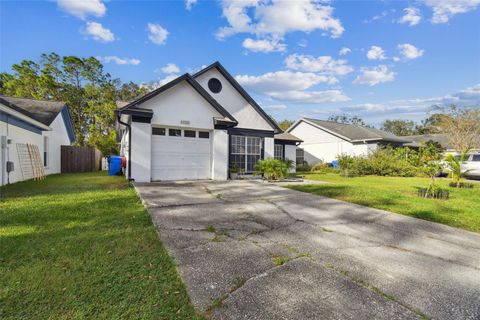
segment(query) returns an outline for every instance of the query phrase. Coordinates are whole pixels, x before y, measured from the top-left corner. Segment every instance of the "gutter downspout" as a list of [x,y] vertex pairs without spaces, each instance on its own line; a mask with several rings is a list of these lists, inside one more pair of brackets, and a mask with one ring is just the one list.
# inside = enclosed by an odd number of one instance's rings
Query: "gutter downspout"
[[131,126],[127,123],[121,121],[121,114],[119,111],[117,114],[117,120],[118,122],[126,127],[128,131],[128,142],[129,140],[128,147],[128,181],[130,181],[132,180],[131,175],[131,146],[132,142],[131,137]]

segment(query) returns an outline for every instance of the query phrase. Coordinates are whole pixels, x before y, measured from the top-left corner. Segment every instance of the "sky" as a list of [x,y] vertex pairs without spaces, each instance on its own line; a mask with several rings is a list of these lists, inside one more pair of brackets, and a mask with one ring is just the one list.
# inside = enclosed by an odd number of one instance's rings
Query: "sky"
[[432,105],[455,105],[480,108],[480,0],[447,0],[371,1],[351,0],[323,1],[305,0],[287,1],[271,0],[215,1],[193,0],[163,1],[88,0],[8,1],[0,0],[0,72],[10,72],[12,64],[28,59],[37,61],[42,53],[56,52],[61,55],[96,56],[112,76],[126,82],[163,84],[186,72],[193,72],[218,60],[269,114],[278,120],[306,117],[326,119],[331,115],[359,116],[368,123],[379,126],[385,119],[408,119],[419,121],[428,116]]

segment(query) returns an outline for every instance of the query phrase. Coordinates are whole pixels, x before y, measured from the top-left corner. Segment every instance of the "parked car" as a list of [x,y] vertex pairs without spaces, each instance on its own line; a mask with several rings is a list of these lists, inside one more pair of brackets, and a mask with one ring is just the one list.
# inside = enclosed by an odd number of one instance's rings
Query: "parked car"
[[[462,162],[461,167],[462,171],[468,171],[466,174],[467,178],[474,179],[480,179],[480,153],[473,153],[467,155],[465,161]],[[450,170],[446,162],[442,161],[442,165],[444,169],[441,175],[444,176],[448,175],[448,174]],[[460,155],[456,155],[455,158],[460,158]]]

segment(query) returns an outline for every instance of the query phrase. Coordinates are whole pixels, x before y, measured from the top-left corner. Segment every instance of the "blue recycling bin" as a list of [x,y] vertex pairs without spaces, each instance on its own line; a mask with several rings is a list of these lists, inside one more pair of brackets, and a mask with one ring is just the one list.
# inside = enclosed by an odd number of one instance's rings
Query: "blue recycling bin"
[[332,167],[335,169],[339,169],[339,165],[338,160],[333,160],[332,163]]
[[114,176],[120,173],[122,168],[122,157],[120,156],[115,156],[113,155],[109,157],[109,174],[110,176]]

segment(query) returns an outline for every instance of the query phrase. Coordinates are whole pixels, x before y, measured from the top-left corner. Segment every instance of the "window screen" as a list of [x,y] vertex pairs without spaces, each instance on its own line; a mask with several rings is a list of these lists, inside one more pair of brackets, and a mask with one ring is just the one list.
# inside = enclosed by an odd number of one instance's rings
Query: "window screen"
[[169,136],[175,136],[180,137],[181,135],[181,130],[179,129],[169,129]]
[[261,159],[262,139],[261,137],[247,136],[241,136],[231,135],[230,156],[230,166],[232,167],[237,166],[246,172],[253,172],[256,164]]
[[184,130],[184,137],[188,137],[195,138],[196,136],[196,131],[192,130]]
[[303,165],[304,163],[304,150],[300,148],[297,148],[296,151],[296,164],[299,165]]
[[164,128],[157,128],[153,127],[152,130],[152,134],[155,135],[162,135],[164,136],[166,132],[166,129]]

